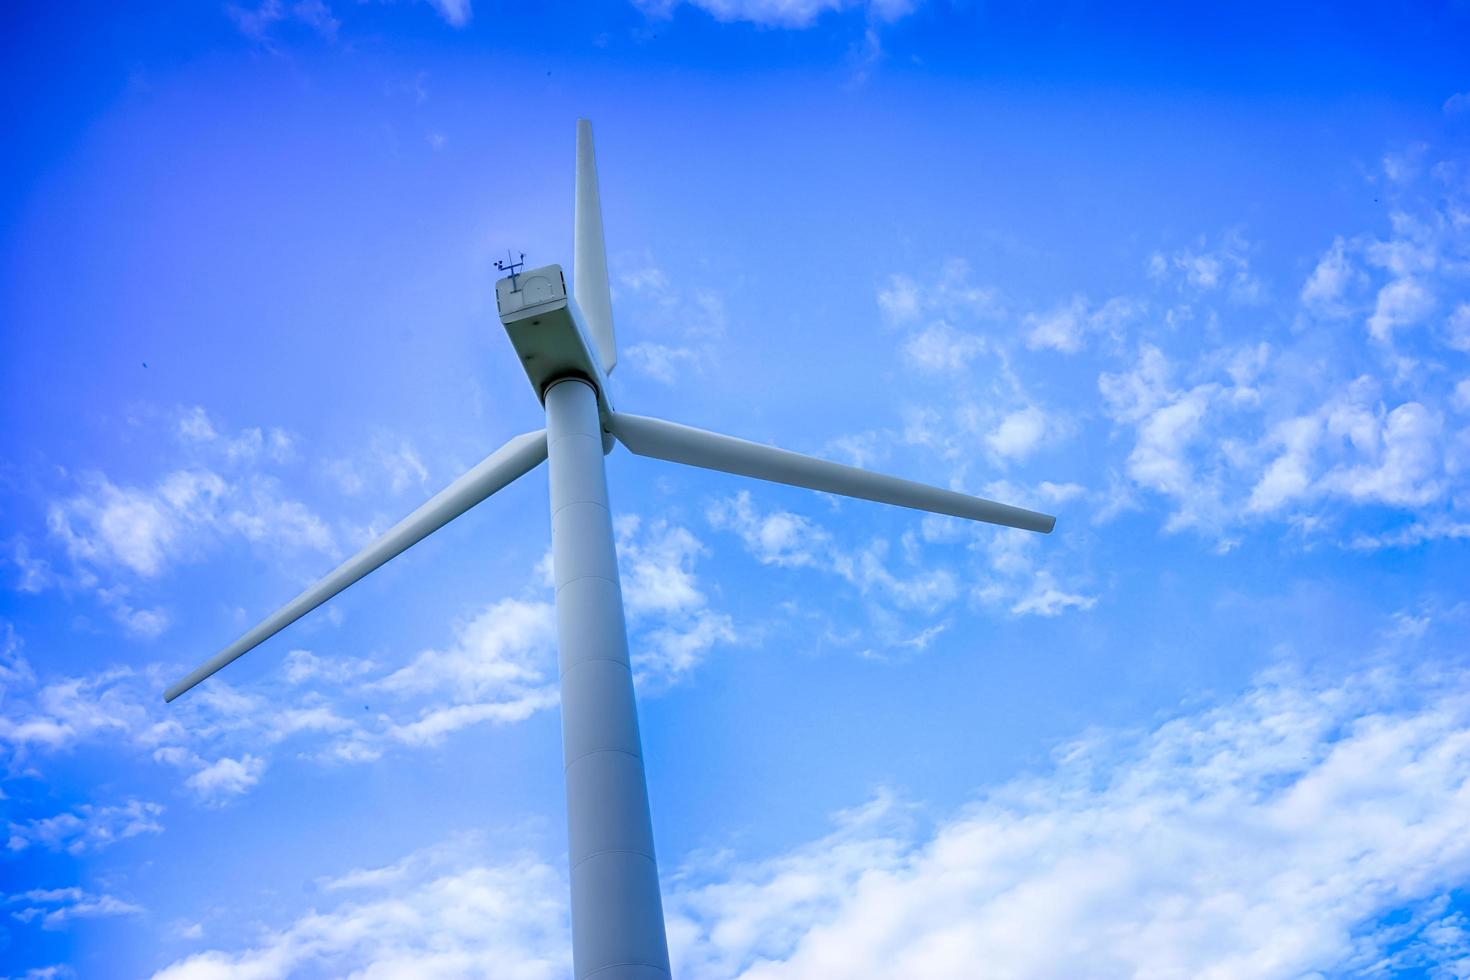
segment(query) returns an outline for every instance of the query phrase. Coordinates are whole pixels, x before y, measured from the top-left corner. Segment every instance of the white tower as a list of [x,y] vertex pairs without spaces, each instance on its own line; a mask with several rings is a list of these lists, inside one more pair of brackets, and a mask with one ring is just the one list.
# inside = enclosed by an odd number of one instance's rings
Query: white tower
[[638,455],[842,495],[1049,534],[1056,520],[1047,515],[652,418],[616,412],[609,397],[607,375],[615,365],[616,353],[591,123],[578,122],[573,295],[569,296],[561,267],[554,265],[512,274],[496,282],[499,315],[546,413],[546,428],[514,438],[346,562],[169,689],[164,700],[171,701],[428,535],[548,459],[571,879],[574,974],[578,980],[668,980],[670,972],[643,759],[603,456],[618,442]]

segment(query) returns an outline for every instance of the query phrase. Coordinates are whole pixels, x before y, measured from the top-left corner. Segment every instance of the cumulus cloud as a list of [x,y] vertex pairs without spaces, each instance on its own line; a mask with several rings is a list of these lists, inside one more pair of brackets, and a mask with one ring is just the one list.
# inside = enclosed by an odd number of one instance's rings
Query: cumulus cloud
[[[1456,468],[1452,458],[1456,436],[1444,413],[1454,407],[1454,391],[1391,402],[1384,395],[1398,381],[1372,374],[1344,378],[1331,386],[1320,383],[1321,369],[1313,365],[1310,388],[1304,384],[1299,361],[1290,372],[1276,368],[1281,353],[1268,346],[1211,349],[1177,365],[1159,347],[1144,342],[1127,370],[1101,373],[1098,386],[1106,412],[1118,430],[1132,436],[1123,471],[1134,485],[1168,499],[1173,509],[1165,524],[1170,530],[1194,527],[1227,543],[1230,530],[1249,520],[1269,516],[1290,519],[1302,529],[1329,528],[1322,506],[1330,502],[1416,510],[1448,502]],[[1320,402],[1311,397],[1312,387],[1321,391]]]
[[206,800],[213,802],[242,794],[258,783],[265,766],[265,761],[248,753],[238,758],[224,757],[206,765],[185,780],[186,785]]
[[1040,408],[1029,406],[1004,416],[996,427],[986,438],[986,442],[994,453],[1005,459],[1023,459],[1031,454],[1040,444],[1048,429],[1048,418]]
[[1432,296],[1422,283],[1412,278],[1399,278],[1385,285],[1378,293],[1374,310],[1368,321],[1369,332],[1377,340],[1388,340],[1395,330],[1420,322],[1432,311],[1434,303]]
[[1176,507],[1167,524],[1172,529],[1194,526],[1211,526],[1220,518],[1219,459],[1201,447],[1208,447],[1205,437],[1219,412],[1229,410],[1236,403],[1230,394],[1238,387],[1232,383],[1209,381],[1182,387],[1173,381],[1174,368],[1158,348],[1144,343],[1130,371],[1100,374],[1098,385],[1108,413],[1115,422],[1130,426],[1134,441],[1125,463],[1126,473],[1135,484],[1170,498]]
[[696,564],[709,550],[686,528],[662,520],[646,521],[635,515],[624,515],[616,521],[617,543],[625,607],[629,620],[631,656],[636,677],[642,689],[656,689],[674,683],[692,671],[715,646],[737,642],[738,634],[730,615],[712,609],[697,579]]
[[1033,349],[1049,349],[1069,354],[1081,351],[1088,335],[1096,333],[1116,334],[1121,327],[1142,312],[1143,304],[1136,300],[1122,296],[1114,297],[1096,309],[1090,308],[1085,298],[1075,297],[1068,302],[1045,312],[1027,313],[1022,322],[1026,335],[1026,347]]
[[[136,581],[156,579],[176,565],[198,559],[213,544],[233,537],[275,552],[336,552],[335,538],[329,527],[303,503],[284,496],[277,480],[261,473],[230,481],[210,469],[194,468],[172,471],[150,487],[120,486],[98,473],[84,480],[82,492],[53,502],[48,509],[47,527],[79,570],[78,580],[92,587],[129,634],[156,637],[168,627],[170,616],[161,608],[135,608],[128,600],[129,584],[114,577],[122,572]],[[110,573],[115,579],[104,585],[97,574]]]
[[1269,441],[1281,448],[1251,491],[1248,506],[1252,511],[1269,512],[1312,497],[1337,495],[1355,501],[1407,507],[1421,506],[1442,497],[1446,488],[1441,466],[1440,438],[1444,420],[1419,402],[1407,402],[1387,411],[1374,400],[1376,385],[1365,376],[1314,412],[1277,422]]

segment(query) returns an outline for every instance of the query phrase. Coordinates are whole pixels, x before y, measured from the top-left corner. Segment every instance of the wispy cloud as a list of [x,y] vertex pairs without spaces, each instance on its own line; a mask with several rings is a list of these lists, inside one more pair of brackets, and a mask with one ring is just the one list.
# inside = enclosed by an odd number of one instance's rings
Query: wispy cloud
[[866,11],[871,20],[881,23],[890,23],[906,16],[918,5],[914,0],[633,0],[638,7],[653,16],[667,17],[678,5],[685,4],[703,10],[717,20],[727,22],[748,22],[770,27],[793,29],[807,28],[816,23],[824,14],[854,9]]
[[8,822],[7,850],[18,852],[37,846],[74,855],[100,850],[120,841],[143,834],[159,834],[164,829],[158,819],[164,810],[160,804],[131,798],[123,804],[111,806],[82,805],[74,810],[57,813],[41,818]]
[[[886,789],[835,817],[832,833],[763,857],[741,858],[726,850],[698,854],[670,867],[665,899],[675,970],[690,978],[970,977],[981,960],[1007,976],[1247,975],[1264,978],[1416,968],[1454,972],[1467,954],[1465,920],[1445,900],[1470,872],[1470,846],[1460,826],[1470,783],[1470,703],[1452,673],[1393,662],[1328,681],[1282,668],[1263,674],[1238,696],[1173,717],[1145,730],[1099,730],[1059,746],[1045,770],[984,789],[970,806],[940,817]],[[197,952],[157,975],[175,980],[199,976],[286,976],[306,961],[335,973],[394,973],[406,962],[448,973],[489,969],[526,977],[560,976],[567,970],[565,881],[549,862],[530,856],[494,859],[468,837],[425,849],[389,865],[352,871],[321,882],[322,893],[339,901],[267,930],[246,949]]]
[[488,864],[483,844],[473,837],[422,850],[390,866],[357,870],[324,883],[324,893],[344,897],[333,909],[308,913],[279,928],[263,932],[255,946],[232,952],[213,950],[189,956],[154,974],[155,980],[196,980],[224,977],[284,978],[308,969],[344,976],[492,976],[532,980],[557,980],[570,972],[565,878],[549,863],[528,855]]
[[143,907],[110,894],[95,894],[75,886],[51,889],[34,889],[8,895],[4,901],[13,908],[10,917],[24,924],[39,923],[42,928],[49,930],[61,929],[74,920],[137,914],[144,912]]
[[1460,813],[1470,789],[1470,704],[1449,675],[1377,670],[1325,684],[1288,671],[1265,675],[1242,696],[1141,733],[1098,733],[1058,749],[1054,769],[990,789],[972,806],[924,831],[884,794],[856,817],[843,815],[836,833],[774,857],[686,871],[669,904],[679,972],[690,977],[970,977],[980,961],[996,973],[1016,977],[1156,975],[1286,977],[1357,972],[1393,959],[1410,939],[1420,965],[1453,971],[1464,955],[1463,920],[1440,901],[1470,873],[1470,845],[1459,831]]
[[716,361],[725,335],[727,316],[722,294],[708,288],[675,286],[663,268],[651,260],[647,259],[616,276],[616,298],[619,303],[622,335],[646,338],[622,345],[619,360],[633,372],[666,385],[673,385],[681,379],[702,374]]

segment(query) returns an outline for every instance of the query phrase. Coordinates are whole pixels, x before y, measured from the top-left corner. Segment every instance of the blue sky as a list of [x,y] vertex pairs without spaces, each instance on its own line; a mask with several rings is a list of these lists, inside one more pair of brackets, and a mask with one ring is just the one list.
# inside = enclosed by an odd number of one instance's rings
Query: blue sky
[[675,973],[689,978],[1470,975],[1470,689],[1465,642],[1470,613],[1470,15],[1463,5],[1177,7],[747,0],[578,4],[248,2],[6,10],[0,197],[0,977],[568,976],[569,931],[544,469],[526,477],[170,707],[161,690],[541,415],[493,311],[494,260],[510,249],[570,265],[574,119],[595,120],[621,361],[612,382],[619,406],[1057,513],[1055,534],[1031,536],[664,465],[616,450],[608,457]]

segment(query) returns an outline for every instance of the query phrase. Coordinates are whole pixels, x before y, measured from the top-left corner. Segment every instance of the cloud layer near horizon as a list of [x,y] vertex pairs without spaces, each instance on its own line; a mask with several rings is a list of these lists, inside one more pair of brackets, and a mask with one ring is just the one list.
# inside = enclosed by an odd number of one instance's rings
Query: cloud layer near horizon
[[[850,978],[1097,977],[1282,977],[1417,969],[1457,977],[1470,967],[1470,924],[1446,903],[1470,873],[1470,839],[1462,831],[1470,803],[1470,703],[1460,669],[1411,668],[1400,664],[1371,667],[1329,684],[1282,667],[1268,672],[1239,697],[1172,718],[1147,731],[1096,732],[1058,748],[1048,771],[1000,784],[960,811],[934,821],[889,791],[836,816],[831,834],[768,857],[704,854],[673,870],[666,901],[677,976],[752,980]],[[411,962],[435,976],[559,977],[566,968],[564,872],[546,856],[493,860],[480,840],[466,838],[410,855],[395,865],[352,873],[322,887],[323,897],[346,895],[338,905],[272,929],[243,949],[202,952],[158,974],[169,980],[283,977],[305,967],[332,975],[387,976]]]

